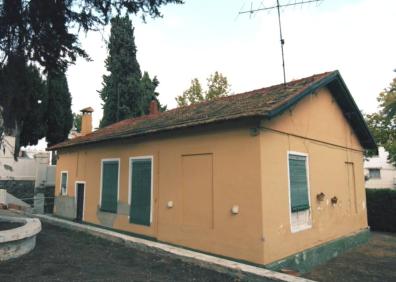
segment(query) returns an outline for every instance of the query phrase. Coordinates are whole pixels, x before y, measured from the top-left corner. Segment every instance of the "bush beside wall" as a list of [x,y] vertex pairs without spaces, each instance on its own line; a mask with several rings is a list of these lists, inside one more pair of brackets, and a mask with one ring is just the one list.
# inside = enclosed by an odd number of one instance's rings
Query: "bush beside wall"
[[386,189],[366,189],[367,206],[368,218],[368,223],[371,229],[375,231],[396,232],[396,190]]

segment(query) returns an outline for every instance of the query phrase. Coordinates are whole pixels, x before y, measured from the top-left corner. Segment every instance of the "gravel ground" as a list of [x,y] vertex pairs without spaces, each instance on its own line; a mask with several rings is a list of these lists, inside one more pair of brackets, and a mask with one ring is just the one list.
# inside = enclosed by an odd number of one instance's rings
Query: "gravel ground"
[[318,281],[326,282],[341,281],[355,282],[374,281],[385,282],[392,281],[396,281],[396,234],[386,233],[372,232],[372,235],[368,243],[353,249],[331,260],[327,263],[314,269],[309,273],[304,275],[304,277]]
[[9,261],[0,263],[0,281],[244,281],[251,280],[242,275],[234,276],[217,272],[184,262],[177,258],[164,255],[148,253],[95,237],[85,233],[73,231],[44,223],[42,232],[38,235],[36,247],[32,252],[22,257]]

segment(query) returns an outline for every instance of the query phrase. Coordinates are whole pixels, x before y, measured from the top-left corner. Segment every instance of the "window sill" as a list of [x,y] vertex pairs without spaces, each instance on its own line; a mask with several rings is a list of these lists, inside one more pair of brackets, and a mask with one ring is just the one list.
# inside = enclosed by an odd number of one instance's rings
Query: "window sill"
[[99,211],[102,212],[114,214],[117,214],[117,211],[113,211],[105,210],[101,208],[100,207]]
[[295,233],[309,229],[313,228],[312,227],[312,225],[308,224],[303,224],[305,225],[292,226],[291,229],[291,233]]

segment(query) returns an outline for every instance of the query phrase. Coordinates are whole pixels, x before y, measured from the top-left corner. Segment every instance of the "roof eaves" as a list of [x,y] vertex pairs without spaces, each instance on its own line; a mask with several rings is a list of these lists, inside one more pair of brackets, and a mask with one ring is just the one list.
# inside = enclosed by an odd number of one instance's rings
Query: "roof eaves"
[[296,95],[287,101],[283,104],[273,110],[269,112],[268,116],[269,118],[273,118],[281,114],[288,109],[296,104],[301,100],[308,95],[313,93],[314,92],[318,89],[326,85],[333,80],[338,76],[339,77],[340,76],[338,71],[333,71],[323,78],[315,82],[310,85],[300,93]]
[[273,110],[267,115],[270,119],[275,117],[281,114],[288,109],[296,104],[301,100],[308,95],[313,93],[317,90],[328,85],[333,82],[338,82],[343,92],[347,95],[343,95],[355,110],[356,108],[357,120],[359,126],[358,130],[362,130],[367,139],[360,136],[359,140],[362,146],[366,149],[376,149],[377,146],[373,137],[361,113],[345,83],[340,74],[338,70],[337,70],[330,73],[325,77],[310,85],[300,93]]
[[177,125],[166,127],[161,128],[145,129],[139,132],[134,132],[130,133],[126,132],[120,133],[118,134],[116,133],[110,136],[105,136],[105,138],[100,138],[92,140],[82,140],[78,142],[74,143],[67,143],[63,144],[61,143],[48,148],[49,151],[78,146],[97,143],[114,140],[119,140],[134,137],[169,131],[179,129],[189,128],[193,127],[200,126],[210,123],[218,123],[233,120],[248,118],[254,118],[256,117],[263,118],[268,116],[264,113],[257,112],[253,113],[241,114],[233,116],[224,116],[223,118],[211,120],[204,119],[198,122],[195,120],[189,123],[181,123]]
[[343,79],[339,73],[338,74],[337,79],[333,82],[337,82],[339,87],[341,87],[342,91],[346,94],[347,101],[351,106],[353,108],[357,110],[353,112],[357,119],[356,122],[358,123],[359,127],[358,129],[363,131],[363,135],[364,134],[366,138],[360,141],[365,149],[377,149],[377,145],[373,136],[370,131],[366,122],[362,114],[352,96]]

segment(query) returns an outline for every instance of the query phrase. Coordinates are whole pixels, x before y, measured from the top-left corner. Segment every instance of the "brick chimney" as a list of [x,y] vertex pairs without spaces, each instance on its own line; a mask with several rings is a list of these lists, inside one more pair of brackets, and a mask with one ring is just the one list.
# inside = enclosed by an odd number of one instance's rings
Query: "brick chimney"
[[158,114],[159,112],[158,106],[158,102],[156,100],[152,100],[150,103],[149,110],[149,114],[151,115]]
[[83,136],[92,132],[92,113],[94,110],[90,107],[88,107],[81,110],[82,114],[81,128],[81,132],[80,132]]

